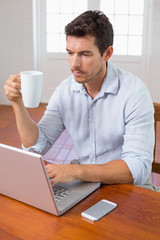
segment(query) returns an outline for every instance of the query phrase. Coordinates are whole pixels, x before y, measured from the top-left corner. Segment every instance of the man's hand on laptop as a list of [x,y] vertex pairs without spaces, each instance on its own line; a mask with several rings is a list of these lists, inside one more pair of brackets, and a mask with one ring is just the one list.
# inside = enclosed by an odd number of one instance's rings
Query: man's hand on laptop
[[73,181],[78,179],[78,172],[80,171],[81,167],[80,165],[76,165],[66,164],[62,165],[56,164],[47,164],[46,167],[47,172],[52,186],[59,182],[60,183],[64,183],[73,182]]

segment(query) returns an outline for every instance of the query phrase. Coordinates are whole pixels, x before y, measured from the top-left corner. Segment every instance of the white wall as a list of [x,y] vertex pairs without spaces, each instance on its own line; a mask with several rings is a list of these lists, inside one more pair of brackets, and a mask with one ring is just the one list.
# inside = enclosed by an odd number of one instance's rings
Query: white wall
[[32,29],[32,0],[0,0],[0,104],[9,104],[9,102],[5,96],[3,87],[9,75],[14,73],[16,74],[20,71],[33,69],[33,52]]
[[151,24],[150,43],[150,57],[148,66],[149,70],[148,77],[149,75],[149,82],[148,86],[152,96],[153,100],[160,103],[160,0],[155,0],[151,2],[153,2],[152,9],[152,15],[151,20],[152,18]]
[[[0,70],[0,104],[9,104],[5,97],[3,87],[6,80],[11,73],[17,73],[20,71],[33,69],[33,56],[32,23],[32,0],[0,0]],[[145,63],[143,67],[145,71],[141,71],[141,66],[136,63],[134,64],[116,62],[116,64],[133,73],[140,76],[148,87],[150,91],[153,101],[160,102],[160,0],[152,0],[150,10],[150,22],[147,27],[149,31],[149,40],[147,48],[147,55],[144,60]],[[43,93],[42,102],[47,102],[52,92],[59,83],[62,80],[70,74],[69,66],[66,59],[60,60],[61,59],[53,60],[50,59],[45,67],[42,62],[42,71],[44,70],[44,76]]]

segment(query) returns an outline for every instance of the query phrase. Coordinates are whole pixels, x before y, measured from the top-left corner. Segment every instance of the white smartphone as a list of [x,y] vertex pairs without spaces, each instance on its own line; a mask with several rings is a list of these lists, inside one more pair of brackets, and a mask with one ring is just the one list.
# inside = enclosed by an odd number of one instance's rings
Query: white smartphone
[[107,200],[104,199],[95,204],[91,207],[89,208],[85,211],[81,213],[81,217],[82,215],[83,217],[88,219],[92,221],[97,221],[107,214],[111,211],[117,207],[117,204]]

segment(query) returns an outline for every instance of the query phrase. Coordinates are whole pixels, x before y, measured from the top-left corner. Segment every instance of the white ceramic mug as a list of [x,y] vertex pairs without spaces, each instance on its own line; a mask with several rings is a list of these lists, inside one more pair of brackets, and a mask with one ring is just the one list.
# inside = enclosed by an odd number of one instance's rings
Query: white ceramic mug
[[30,108],[35,108],[39,106],[41,98],[42,92],[42,83],[43,73],[38,71],[24,71],[22,72],[21,73],[21,91],[23,100],[25,107]]

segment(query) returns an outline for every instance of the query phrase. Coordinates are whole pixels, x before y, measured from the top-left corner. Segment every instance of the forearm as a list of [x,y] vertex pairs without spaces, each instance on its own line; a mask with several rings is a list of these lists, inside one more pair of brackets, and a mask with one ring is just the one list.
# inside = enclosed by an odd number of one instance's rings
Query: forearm
[[10,101],[11,103],[15,114],[17,127],[19,135],[23,145],[26,147],[29,147],[35,144],[38,138],[39,133],[37,125],[33,122],[28,113],[23,103],[21,92],[20,93],[21,85],[20,74],[17,76],[13,74],[12,76],[11,74],[9,78],[6,82],[4,86],[5,93],[7,97]]
[[25,147],[29,147],[35,144],[38,138],[39,133],[38,128],[36,124],[31,118],[28,113],[27,109],[25,108],[22,100],[21,99],[18,103],[12,102],[12,106],[15,114],[17,127],[20,138],[22,143]]
[[92,164],[82,165],[66,164],[62,165],[50,164],[46,165],[47,172],[51,182],[52,186],[58,182],[64,183],[71,182],[75,180],[79,180],[91,182],[100,182],[106,184],[110,184],[129,183],[133,183],[133,178],[131,173],[126,163],[122,160],[115,160],[104,164]]
[[119,160],[110,161],[110,162],[103,164],[94,164],[84,165],[80,165],[79,171],[77,171],[77,175],[76,178],[77,178],[84,181],[99,182],[106,184],[126,183],[133,183],[133,181],[134,181],[131,173],[127,165],[124,161],[119,159]]

